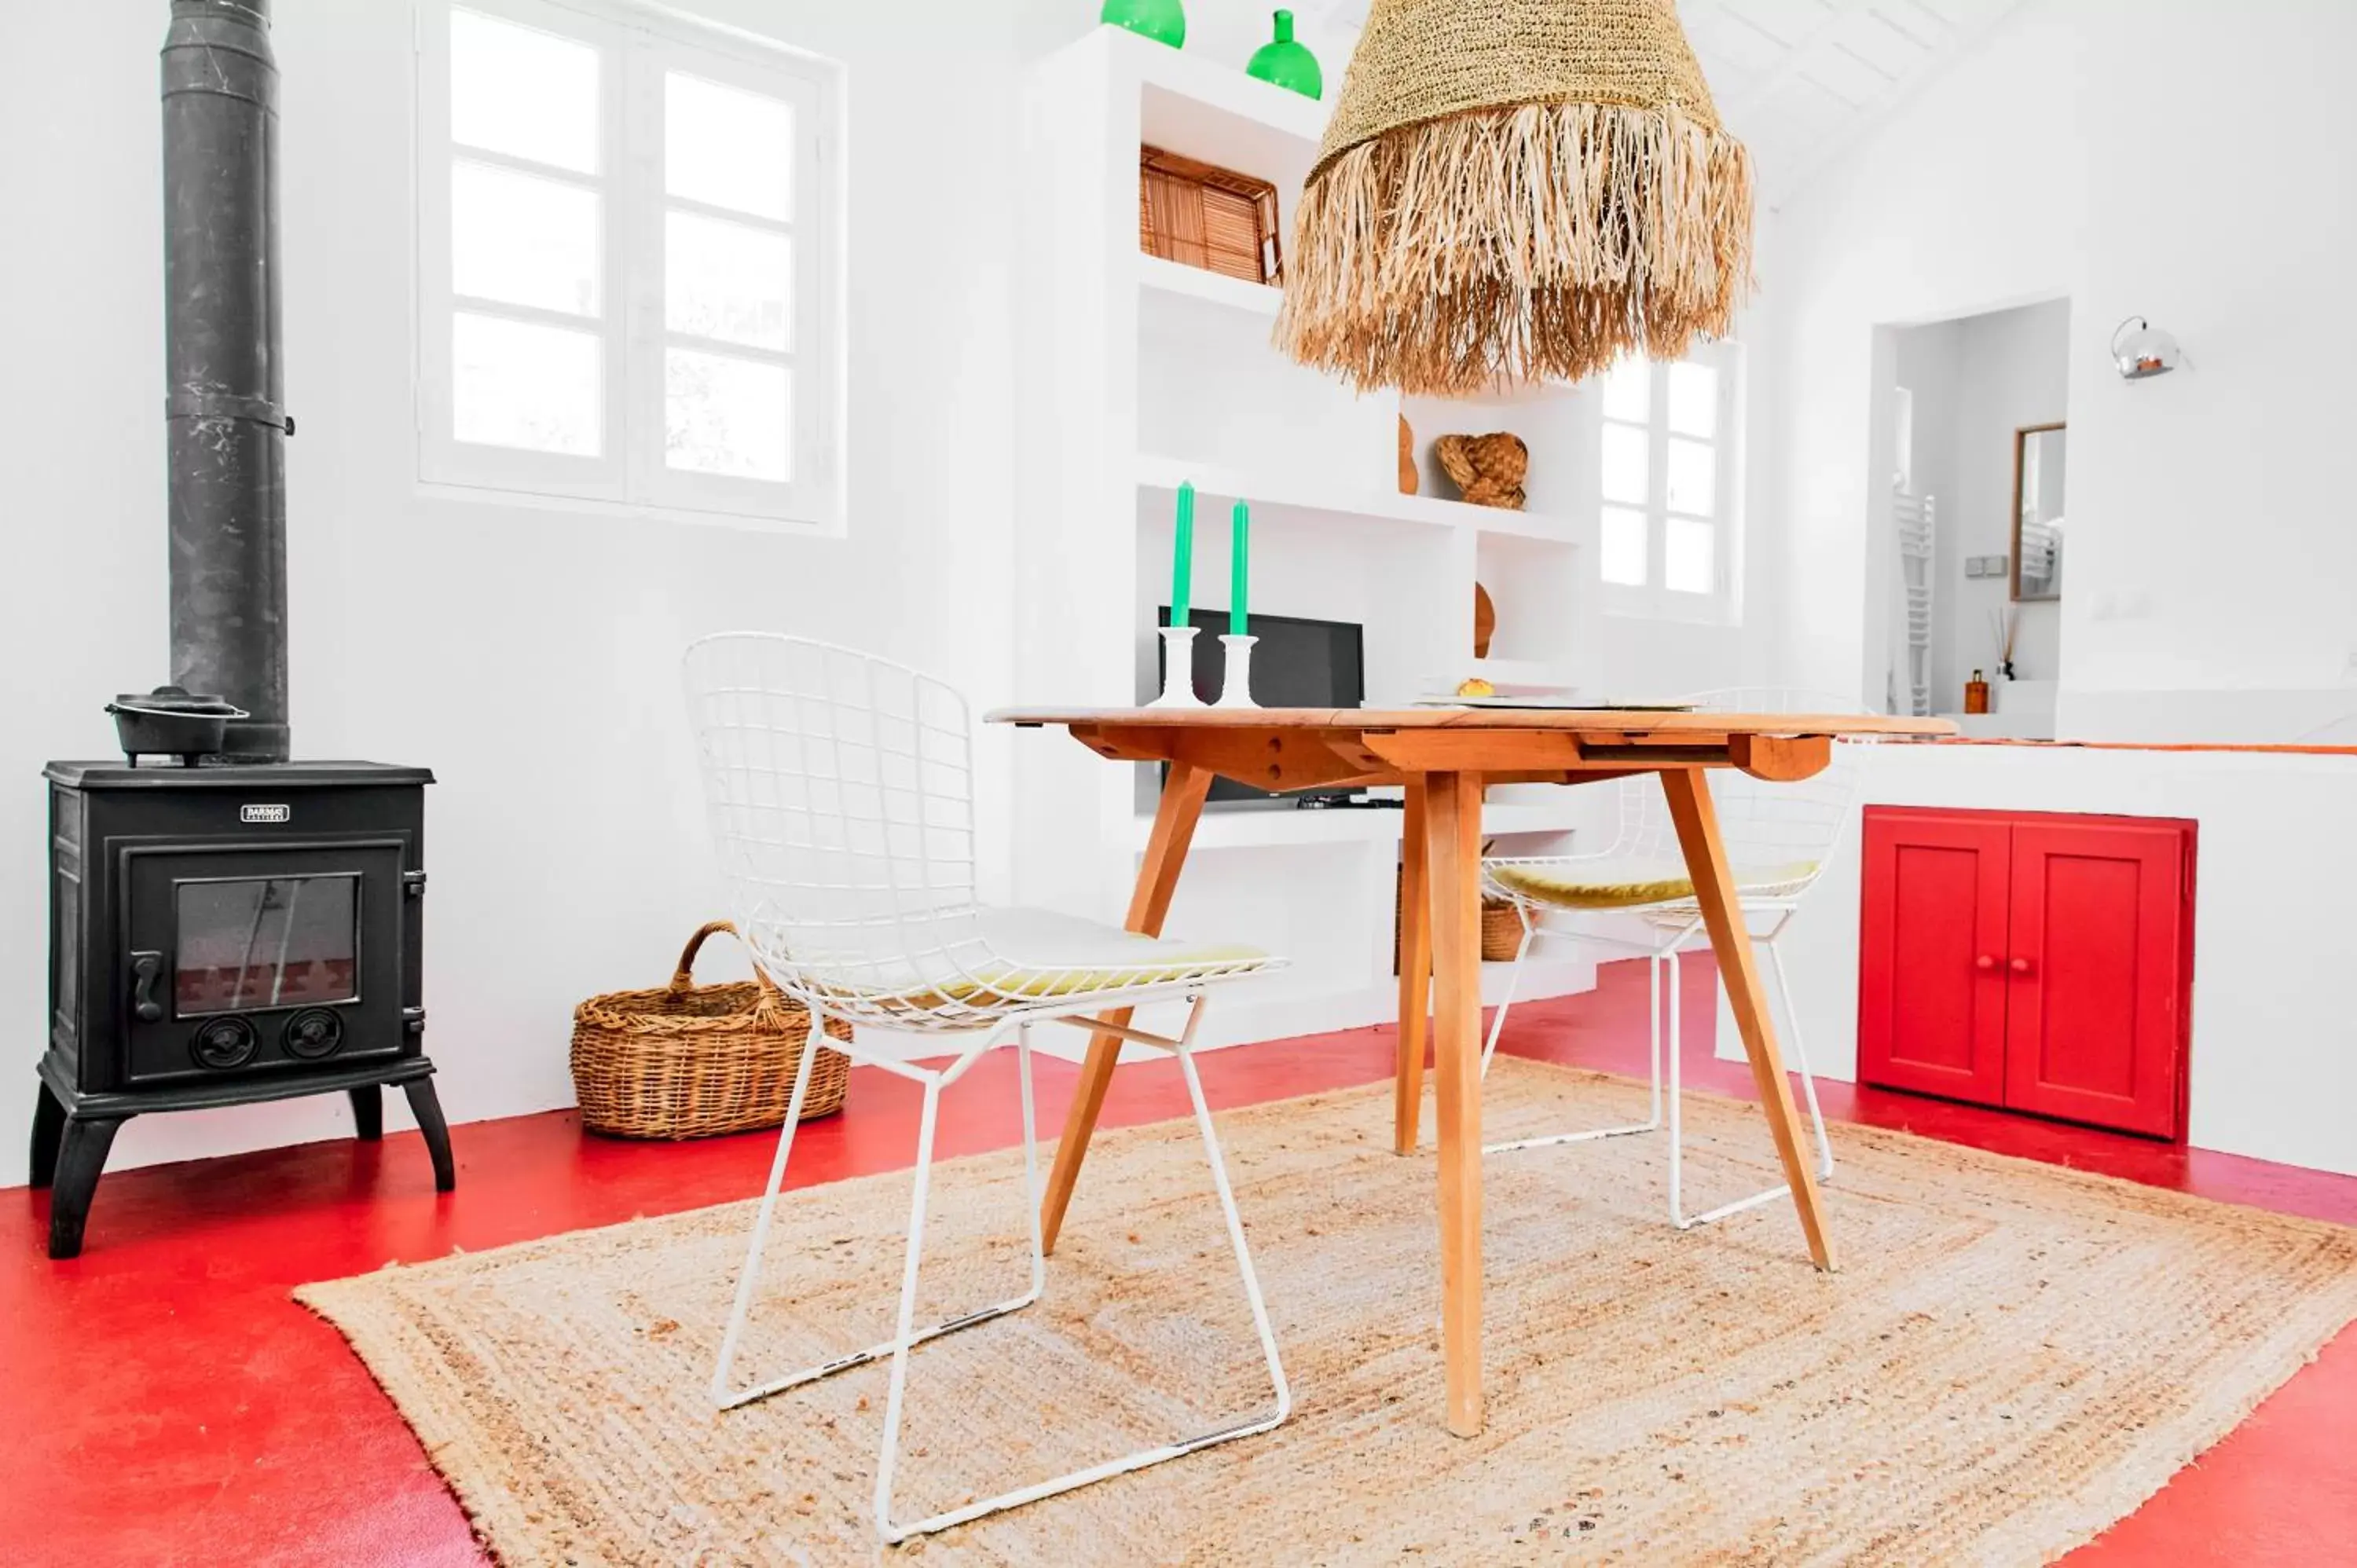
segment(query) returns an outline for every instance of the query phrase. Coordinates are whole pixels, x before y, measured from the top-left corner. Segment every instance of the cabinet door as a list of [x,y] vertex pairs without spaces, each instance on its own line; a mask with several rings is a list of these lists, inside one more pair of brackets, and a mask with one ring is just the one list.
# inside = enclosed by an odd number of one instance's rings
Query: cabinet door
[[2006,947],[2011,829],[2004,820],[1964,814],[1870,808],[1864,818],[1859,1077],[1867,1083],[1996,1105],[2003,1102],[2006,1069]]
[[2169,1138],[2179,1133],[2190,956],[2190,830],[2187,824],[2126,819],[2061,822],[2024,817],[2014,829],[2005,1103],[2016,1109]]

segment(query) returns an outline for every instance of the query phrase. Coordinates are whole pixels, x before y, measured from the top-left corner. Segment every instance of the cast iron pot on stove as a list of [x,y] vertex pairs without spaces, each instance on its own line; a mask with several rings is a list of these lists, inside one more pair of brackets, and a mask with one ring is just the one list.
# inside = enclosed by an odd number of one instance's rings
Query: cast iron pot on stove
[[106,709],[114,717],[120,747],[135,767],[142,755],[177,755],[186,766],[195,766],[202,757],[218,755],[223,750],[227,722],[250,715],[219,695],[191,693],[178,685],[166,684],[148,693],[121,693]]

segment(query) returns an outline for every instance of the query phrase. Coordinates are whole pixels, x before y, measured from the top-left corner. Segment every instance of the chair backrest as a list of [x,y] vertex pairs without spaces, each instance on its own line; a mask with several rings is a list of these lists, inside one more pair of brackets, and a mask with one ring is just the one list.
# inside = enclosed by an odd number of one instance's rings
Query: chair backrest
[[968,705],[955,688],[888,660],[805,639],[762,633],[723,633],[694,642],[683,660],[687,695],[714,835],[734,918],[758,961],[780,985],[837,1015],[885,1019],[893,999],[926,995],[985,959],[975,908],[974,780]]
[[[1794,896],[1815,880],[1829,861],[1856,803],[1859,782],[1857,742],[1836,741],[1829,767],[1808,780],[1769,783],[1727,768],[1706,773],[1729,862],[1739,870],[1762,871],[1781,867],[1796,867],[1790,879],[1778,879]],[[1676,865],[1683,856],[1659,780],[1646,775],[1620,781],[1620,833],[1608,854]],[[1851,715],[1872,713],[1852,698],[1799,689],[1774,687],[1728,687],[1691,693],[1684,699],[1701,712],[1760,714],[1800,713]]]

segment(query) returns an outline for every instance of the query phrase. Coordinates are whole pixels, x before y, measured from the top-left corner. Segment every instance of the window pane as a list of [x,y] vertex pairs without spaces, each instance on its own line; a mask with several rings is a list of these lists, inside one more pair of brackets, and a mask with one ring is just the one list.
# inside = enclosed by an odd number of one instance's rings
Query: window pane
[[599,169],[599,54],[589,45],[469,11],[454,9],[451,15],[451,135],[456,142],[585,173]]
[[1667,367],[1668,424],[1673,432],[1708,439],[1715,436],[1718,375],[1715,367],[1682,362]]
[[1674,517],[1668,520],[1665,542],[1665,582],[1669,590],[1706,595],[1715,591],[1715,527],[1709,523]]
[[1605,583],[1641,587],[1647,582],[1647,515],[1643,512],[1606,506],[1601,511],[1601,576]]
[[1604,499],[1642,506],[1649,498],[1649,443],[1647,433],[1641,427],[1606,423],[1602,435],[1601,493]]
[[602,342],[588,333],[461,312],[453,317],[454,437],[460,441],[584,456],[597,456],[602,448]]
[[783,482],[791,478],[791,374],[784,367],[683,349],[667,349],[667,465],[673,468]]
[[665,186],[671,195],[783,221],[791,217],[794,117],[791,104],[674,71],[666,75]]
[[667,218],[666,323],[673,331],[780,350],[791,348],[791,241],[785,235],[693,214],[673,212]]
[[1710,444],[1673,438],[1668,445],[1666,504],[1670,510],[1707,517],[1715,514],[1716,451]]
[[1606,417],[1646,424],[1651,418],[1650,364],[1638,359],[1624,359],[1607,373],[1603,387],[1603,412]]
[[591,317],[601,310],[601,199],[595,191],[464,159],[453,164],[451,188],[453,287],[458,294]]

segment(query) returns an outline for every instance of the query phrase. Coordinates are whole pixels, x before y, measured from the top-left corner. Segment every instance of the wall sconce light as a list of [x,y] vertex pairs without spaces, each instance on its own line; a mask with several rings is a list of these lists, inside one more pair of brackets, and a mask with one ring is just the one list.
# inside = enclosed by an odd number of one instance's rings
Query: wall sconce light
[[2110,350],[2120,375],[2126,380],[2145,379],[2172,371],[2183,361],[2182,350],[2171,333],[2153,327],[2141,316],[2133,316],[2121,322],[2111,340]]

